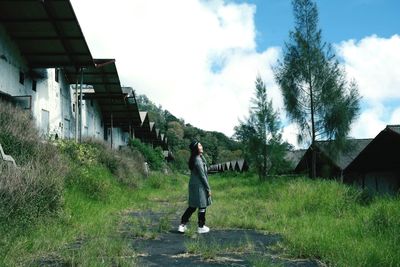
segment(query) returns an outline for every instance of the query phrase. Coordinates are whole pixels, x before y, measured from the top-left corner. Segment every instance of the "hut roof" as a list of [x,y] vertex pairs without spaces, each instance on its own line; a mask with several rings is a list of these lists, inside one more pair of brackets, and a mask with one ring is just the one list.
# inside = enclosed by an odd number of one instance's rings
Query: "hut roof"
[[387,125],[387,129],[388,129],[397,133],[400,134],[400,125]]
[[[331,150],[334,141],[317,141],[316,146],[320,153],[321,153],[332,162],[333,165],[342,170],[344,170],[365,148],[373,139],[350,139],[348,147],[345,151],[343,151],[336,153]],[[307,166],[303,163],[308,161],[306,158],[311,156],[311,146],[303,155],[296,167],[297,172],[301,166]]]
[[317,142],[317,145],[322,152],[331,159],[333,163],[341,169],[344,170],[365,148],[373,139],[351,139],[349,145],[348,149],[346,151],[340,152],[335,156],[334,153],[330,152],[329,145],[331,145],[332,144],[328,141],[323,141]]
[[285,160],[287,160],[290,164],[293,169],[295,168],[300,161],[301,159],[304,155],[307,150],[305,149],[301,149],[299,150],[287,151],[285,156]]
[[400,125],[388,125],[385,129],[380,132],[368,145],[359,155],[358,157],[347,166],[346,171],[377,171],[388,170],[392,168],[400,168],[400,158],[398,154],[400,150]]

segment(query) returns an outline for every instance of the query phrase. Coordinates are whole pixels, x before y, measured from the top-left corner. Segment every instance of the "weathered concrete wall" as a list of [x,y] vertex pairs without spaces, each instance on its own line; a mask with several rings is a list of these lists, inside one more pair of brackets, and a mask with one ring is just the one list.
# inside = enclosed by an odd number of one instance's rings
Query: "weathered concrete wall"
[[111,130],[109,127],[107,130],[107,141],[110,146],[111,146],[111,139],[112,141],[112,147],[115,149],[117,149],[123,146],[127,145],[127,143],[129,139],[129,133],[125,132],[124,132],[119,128],[113,128],[112,131],[112,140],[111,137]]
[[0,23],[0,91],[7,94],[14,95],[22,95],[31,94],[32,83],[25,77],[24,85],[19,82],[19,78],[20,72],[27,73],[28,67],[24,59],[20,54],[19,50],[16,45],[11,39],[2,25]]
[[[75,138],[75,110],[72,108],[77,106],[75,100],[75,92],[66,80],[62,69],[41,69],[30,71],[26,61],[21,55],[17,46],[7,33],[4,27],[0,23],[0,92],[12,96],[25,96],[26,103],[31,103],[30,109],[38,127],[41,133],[44,137]],[[106,132],[107,138],[104,137],[105,133],[100,108],[97,102],[93,100],[83,101],[82,110],[82,138],[92,138],[100,140],[106,140],[111,144],[110,131]],[[118,148],[126,144],[128,140],[128,134],[117,128],[113,128],[113,148]],[[23,81],[20,80],[22,74]]]
[[95,139],[104,140],[104,130],[101,112],[100,108],[97,102],[93,100],[84,100],[82,107],[82,138],[91,138]]

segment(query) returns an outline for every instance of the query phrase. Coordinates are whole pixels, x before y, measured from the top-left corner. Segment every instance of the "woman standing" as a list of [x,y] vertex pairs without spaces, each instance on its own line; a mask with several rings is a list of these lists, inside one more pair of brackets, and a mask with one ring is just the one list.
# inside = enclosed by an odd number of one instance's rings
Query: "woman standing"
[[206,161],[203,155],[203,148],[201,144],[197,141],[193,141],[189,147],[191,151],[191,155],[188,163],[191,174],[189,184],[189,206],[184,213],[181,219],[181,223],[178,229],[179,232],[184,233],[186,229],[186,225],[188,222],[192,214],[198,209],[198,233],[206,233],[210,231],[209,227],[205,226],[206,218],[205,218],[207,206],[211,205],[211,190],[208,182]]

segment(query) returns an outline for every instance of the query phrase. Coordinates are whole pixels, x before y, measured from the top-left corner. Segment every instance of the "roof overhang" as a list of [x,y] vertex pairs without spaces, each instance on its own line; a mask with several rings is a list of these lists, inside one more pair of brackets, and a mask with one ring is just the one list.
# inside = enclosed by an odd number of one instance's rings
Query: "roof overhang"
[[83,69],[82,74],[75,71],[66,73],[68,80],[82,82],[85,86],[89,86],[93,88],[93,92],[87,93],[83,96],[85,100],[96,100],[100,107],[102,113],[104,125],[107,127],[119,127],[126,131],[133,127],[141,125],[141,121],[133,89],[124,88],[124,91],[121,86],[118,73],[115,62],[115,59],[93,59],[94,65]]
[[67,67],[78,69],[79,68],[93,65],[93,60],[91,54],[72,6],[69,0],[52,0],[54,1],[24,0],[19,1],[11,0],[0,1],[0,23],[3,24],[11,37],[16,43],[30,68],[44,68]]

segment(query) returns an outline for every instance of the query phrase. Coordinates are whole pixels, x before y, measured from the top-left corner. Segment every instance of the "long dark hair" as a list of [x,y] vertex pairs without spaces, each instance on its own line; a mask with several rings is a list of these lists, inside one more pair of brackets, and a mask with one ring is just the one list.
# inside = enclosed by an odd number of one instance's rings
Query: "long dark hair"
[[199,150],[198,146],[199,142],[195,142],[194,140],[190,146],[191,151],[191,155],[188,162],[188,166],[190,170],[193,170],[195,162],[195,157],[199,155]]

